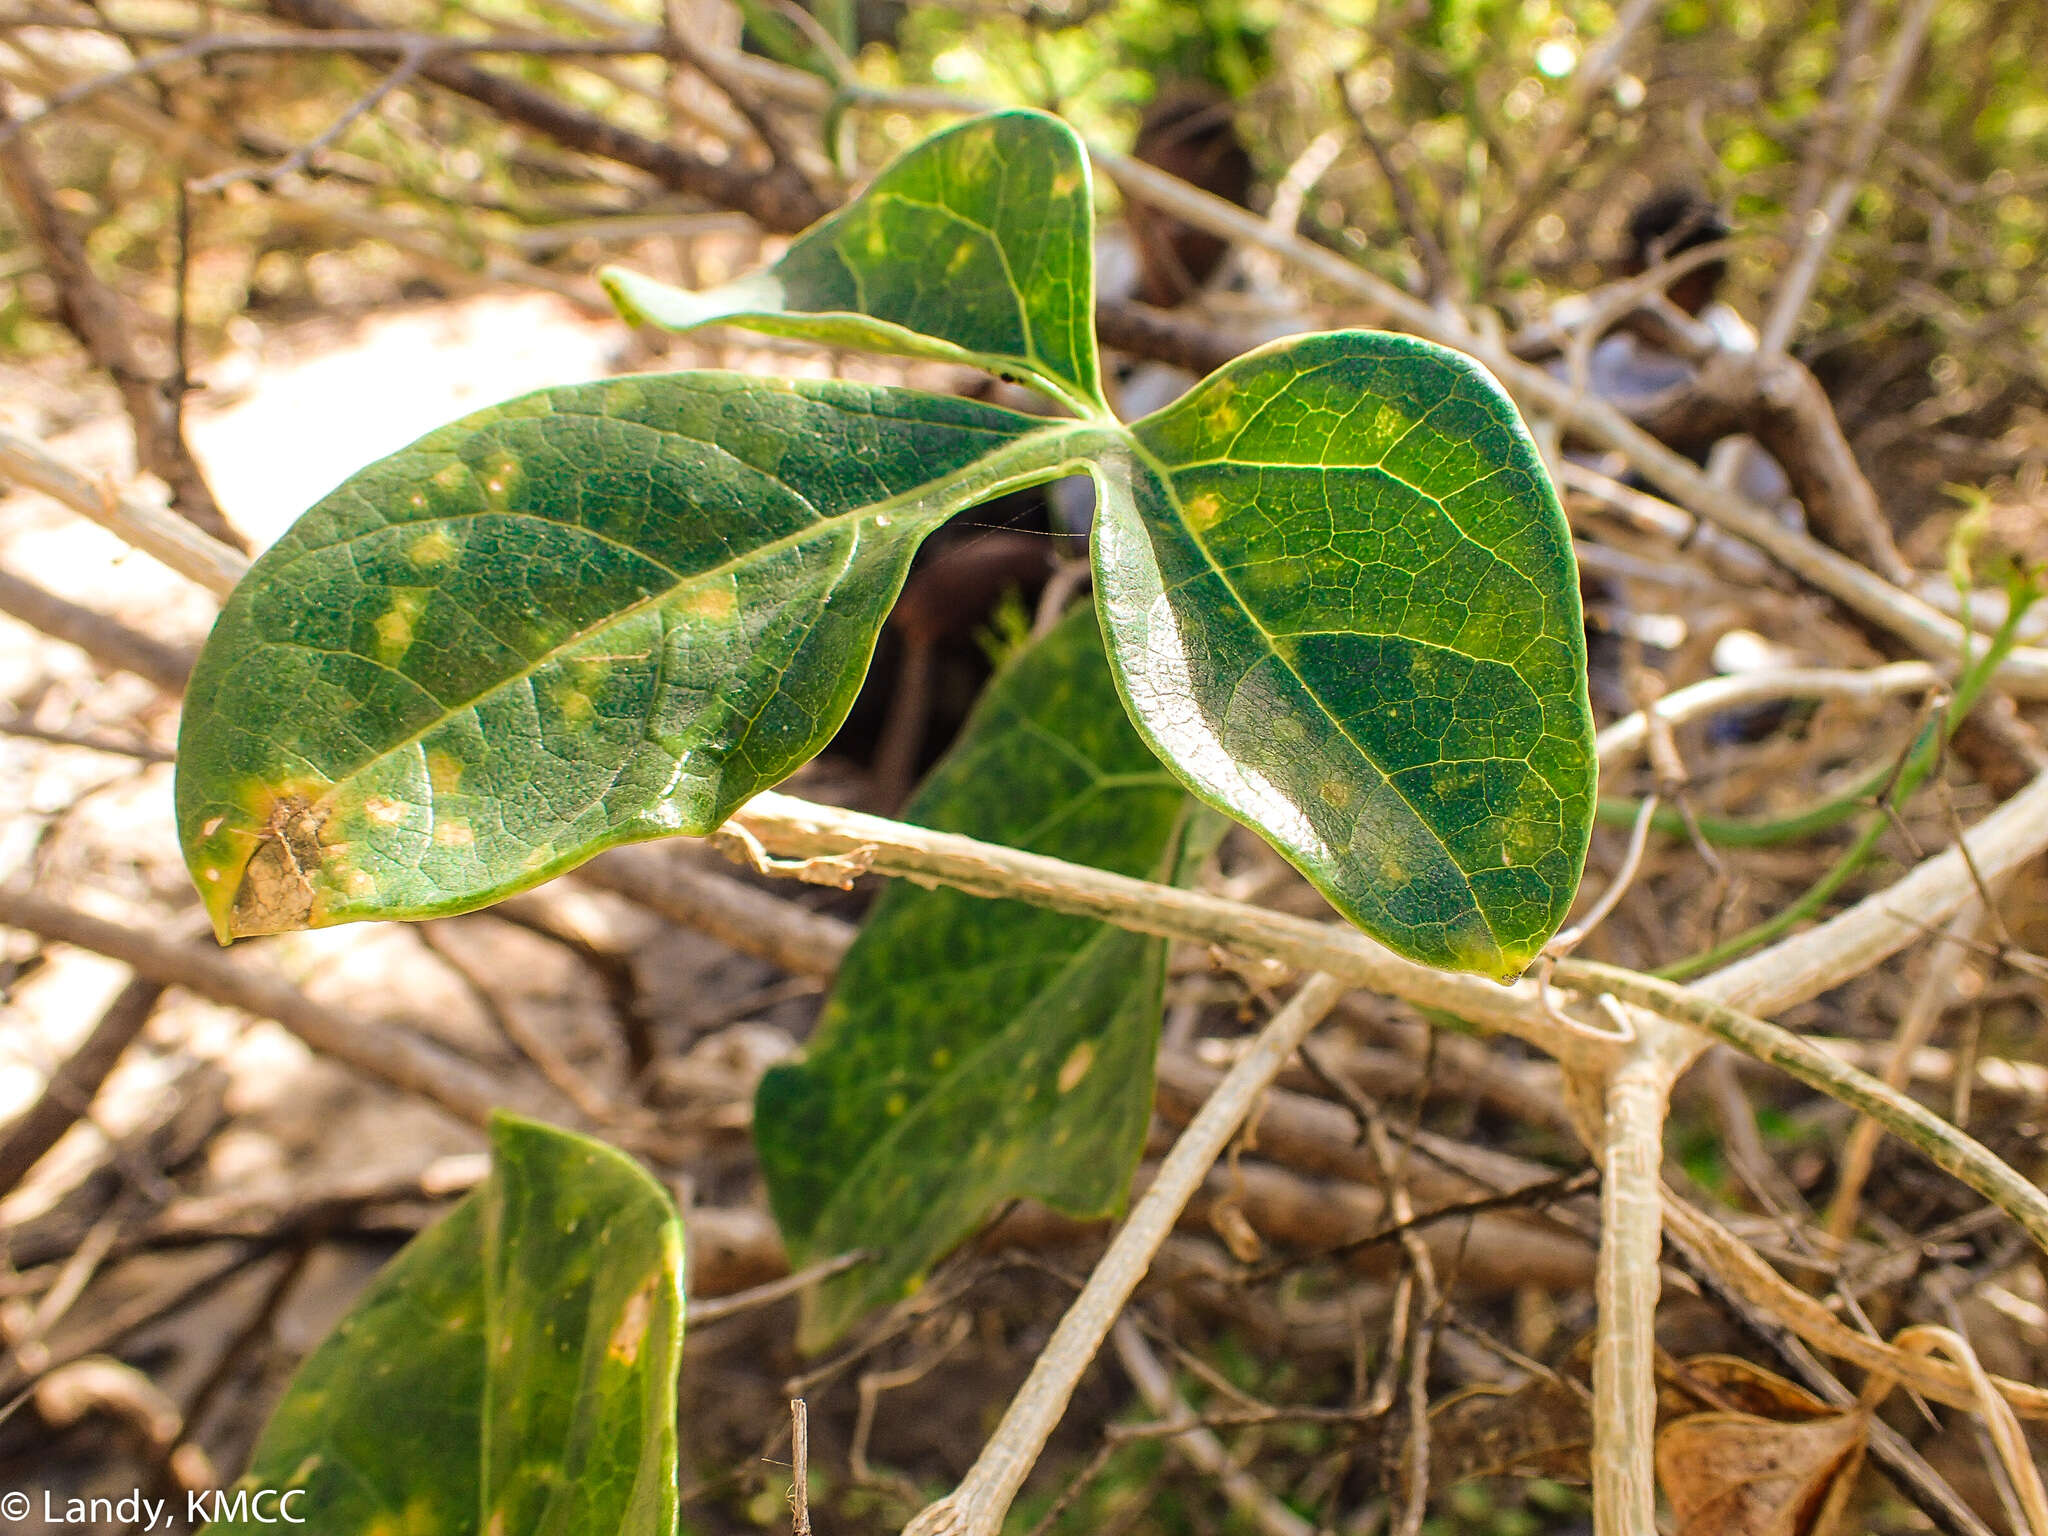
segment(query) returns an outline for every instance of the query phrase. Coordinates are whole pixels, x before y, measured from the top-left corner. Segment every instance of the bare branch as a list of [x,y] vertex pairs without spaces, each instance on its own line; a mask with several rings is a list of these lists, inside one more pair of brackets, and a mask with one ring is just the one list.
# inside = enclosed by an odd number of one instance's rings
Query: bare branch
[[487,1125],[493,1108],[533,1097],[439,1049],[395,1029],[340,1013],[312,1000],[280,978],[231,961],[224,953],[175,944],[14,888],[0,887],[0,923],[118,959],[144,978],[162,985],[183,987],[211,1001],[281,1023],[315,1051],[436,1104],[457,1118],[479,1126]]
[[4,97],[0,97],[0,178],[57,291],[60,317],[95,363],[113,378],[132,423],[139,467],[159,477],[170,488],[173,505],[201,531],[237,549],[247,549],[244,539],[226,522],[182,433],[178,400],[183,380],[159,376],[144,365],[132,342],[132,323],[118,294],[93,272],[82,238],[57,207],[27,140],[15,135]]
[[98,487],[27,439],[0,430],[0,476],[49,496],[221,598],[227,596],[249,565],[248,557],[160,507]]
[[214,193],[242,180],[267,188],[293,175],[306,172],[355,124],[375,112],[388,97],[417,77],[427,61],[426,53],[410,50],[393,69],[353,102],[322,132],[272,167],[222,171],[191,184],[191,193]]
[[[525,84],[453,58],[431,58],[421,70],[425,78],[491,109],[502,117],[578,150],[642,170],[666,186],[698,195],[717,205],[745,212],[770,231],[795,233],[829,211],[814,189],[788,164],[757,174],[732,165],[715,164],[673,145],[646,138]],[[367,18],[343,0],[268,0],[274,14],[306,27],[333,33],[374,32]],[[603,43],[585,52],[664,52],[660,34],[651,34],[641,49]],[[381,47],[365,51],[390,55],[389,46]]]
[[120,991],[81,1044],[54,1072],[39,1099],[8,1125],[4,1137],[0,1137],[0,1196],[10,1191],[78,1120],[129,1045],[141,1034],[165,988],[156,982],[136,978]]
[[[1940,0],[1911,0],[1903,12],[1882,81],[1846,149],[1841,171],[1809,218],[1805,240],[1790,265],[1760,331],[1759,352],[1767,359],[1784,353],[1815,281],[1863,180],[1865,170],[1919,58],[1921,46]],[[1840,65],[1846,72],[1851,61],[1844,59]]]
[[175,698],[182,693],[194,660],[191,653],[138,632],[98,612],[62,599],[0,568],[0,610],[44,634],[74,646],[102,664],[140,676]]

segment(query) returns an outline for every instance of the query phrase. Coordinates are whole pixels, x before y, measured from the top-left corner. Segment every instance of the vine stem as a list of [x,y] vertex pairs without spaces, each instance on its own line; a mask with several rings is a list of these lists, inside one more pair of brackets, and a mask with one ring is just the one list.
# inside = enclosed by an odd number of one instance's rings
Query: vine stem
[[[1788,1031],[1730,1005],[1733,998],[1759,1008],[1789,1006],[1873,965],[1976,896],[1973,875],[1956,848],[1928,860],[1893,886],[1829,922],[1689,988],[1618,967],[1566,958],[1550,968],[1555,983],[1593,999],[1605,994],[1647,1011],[1631,1034],[1592,1028],[1562,1013],[1544,980],[1526,977],[1510,987],[1405,961],[1356,931],[972,840],[769,793],[751,800],[734,818],[757,865],[772,872],[779,866],[764,854],[777,850],[947,886],[983,896],[1017,899],[1150,934],[1217,945],[1320,972],[1501,1029],[1551,1053],[1570,1071],[1603,1085],[1630,1044],[1671,1052],[1674,1076],[1716,1038],[1863,1112],[2007,1212],[2048,1252],[2048,1197],[1982,1145],[1900,1091]],[[1979,824],[1966,838],[1978,876],[1993,882],[2048,842],[2048,773]],[[1889,937],[1878,943],[1866,911],[1873,904],[1890,919]],[[1685,1029],[1678,1035],[1656,1027],[1660,1019]]]
[[1654,1322],[1660,1294],[1663,1205],[1660,1177],[1663,1133],[1670,1090],[1682,1060],[1662,1019],[1641,1020],[1636,1045],[1605,1075],[1599,1148],[1601,1225],[1596,1274],[1592,1480],[1595,1536],[1656,1536],[1654,1438],[1656,1404]]
[[1472,975],[1445,972],[1401,958],[1350,926],[1316,921],[968,838],[805,801],[771,791],[750,799],[717,836],[762,873],[800,875],[812,868],[834,882],[855,870],[868,870],[987,897],[1014,899],[1142,932],[1280,961],[1302,972],[1328,972],[1350,985],[1405,998],[1526,1039],[1561,1060],[1596,1072],[1611,1048],[1603,1032],[1588,1030],[1556,1012],[1532,977],[1507,986]]
[[1084,1374],[1180,1214],[1251,1109],[1305,1037],[1327,1015],[1348,987],[1338,978],[1318,972],[1309,976],[1212,1092],[1178,1140],[1059,1325],[972,1468],[953,1492],[925,1509],[905,1529],[904,1536],[994,1536]]
[[1682,1039],[1682,1069],[1704,1045],[1706,1035],[1720,1040],[1866,1115],[2009,1215],[2044,1252],[2048,1252],[2048,1194],[1967,1134],[1888,1083],[1851,1066],[1797,1034],[1687,990],[1618,967],[1582,962],[1575,967],[1574,980],[1656,1014],[1655,1043],[1668,1049],[1681,1049],[1662,1038],[1673,1024],[1693,1026]]
[[[1529,977],[1509,987],[1404,962],[1357,932],[959,837],[772,794],[758,796],[735,815],[751,851],[787,856],[770,867],[789,874],[811,861],[862,868],[981,895],[1018,899],[1140,931],[1282,961],[1501,1029],[1560,1057],[1572,1081],[1595,1091],[1588,1139],[1598,1150],[1626,1145],[1604,1131],[1611,1077],[1636,1052],[1655,1054],[1668,1085],[1716,1037],[1869,1114],[2014,1215],[2039,1240],[2048,1236],[2048,1199],[1982,1146],[1904,1095],[1794,1034],[1737,1009],[1780,1009],[1813,997],[1903,948],[1976,895],[1976,877],[1992,881],[2048,844],[2048,774],[2042,775],[1971,829],[1958,848],[1929,858],[1888,888],[1817,926],[1688,987],[1585,961],[1560,960],[1550,974],[1566,989],[1631,1004],[1626,1031],[1594,1030],[1561,1014],[1554,994]],[[1700,1244],[1725,1280],[1820,1349],[1911,1380],[1917,1391],[1968,1409],[1976,1402],[1962,1373],[1848,1331],[1733,1240]],[[1606,1283],[1624,1302],[1611,1330],[1610,1354],[1619,1359],[1643,1349],[1656,1297],[1656,1231],[1638,1226],[1611,1257]],[[1617,1165],[1630,1174],[1656,1165],[1658,1123],[1633,1102],[1642,1085],[1626,1083],[1621,1124],[1635,1149]],[[1651,1446],[1654,1402],[1633,1388],[1625,1371],[1614,1378],[1611,1415],[1634,1426],[1620,1445]],[[2048,1393],[2001,1378],[1997,1388],[2021,1413],[2048,1417]],[[1706,1218],[1663,1195],[1663,1218],[1697,1238]],[[916,1526],[914,1536],[956,1536],[970,1526]],[[1622,1207],[1626,1216],[1641,1216],[1639,1201]],[[1617,1456],[1613,1432],[1601,1438]]]

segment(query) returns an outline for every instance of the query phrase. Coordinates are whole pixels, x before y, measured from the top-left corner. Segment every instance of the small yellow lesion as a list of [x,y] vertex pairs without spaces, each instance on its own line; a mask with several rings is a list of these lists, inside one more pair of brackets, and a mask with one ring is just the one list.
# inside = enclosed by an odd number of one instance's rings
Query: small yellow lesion
[[1220,520],[1223,510],[1222,498],[1214,492],[1205,492],[1188,499],[1183,510],[1189,524],[1196,532],[1206,532]]
[[431,787],[437,793],[443,794],[455,792],[460,784],[464,771],[460,762],[449,753],[438,749],[429,749],[424,755],[426,769]]
[[1334,809],[1341,811],[1348,807],[1355,795],[1355,785],[1340,779],[1328,779],[1318,785],[1318,795],[1323,801]]
[[1234,385],[1225,380],[1214,386],[1202,414],[1203,425],[1208,432],[1220,436],[1235,433],[1243,424],[1244,412],[1236,397],[1237,391]]
[[[444,529],[435,528],[408,546],[407,555],[415,566],[430,569],[444,564],[457,553],[457,545]],[[424,498],[414,497],[415,506],[424,506]]]
[[459,817],[448,817],[437,821],[431,838],[437,846],[448,848],[468,847],[474,843],[474,833],[467,820]]
[[379,826],[394,827],[402,824],[406,819],[408,808],[405,804],[387,796],[370,796],[363,801],[363,812],[366,819]]
[[377,641],[377,659],[387,665],[395,665],[411,646],[415,637],[415,624],[425,606],[426,593],[412,589],[399,589],[392,592],[389,607],[372,625]]
[[1079,172],[1071,169],[1062,172],[1055,176],[1050,185],[1051,195],[1056,198],[1064,198],[1072,195],[1079,190],[1081,179]]
[[654,1289],[660,1278],[658,1274],[651,1276],[628,1298],[619,1321],[608,1342],[607,1351],[608,1357],[630,1367],[636,1361],[653,1312]]
[[1057,1076],[1058,1091],[1063,1095],[1070,1092],[1084,1080],[1094,1063],[1096,1052],[1092,1042],[1084,1041],[1077,1044],[1062,1063]]
[[1487,929],[1483,921],[1475,914],[1466,926],[1462,926],[1450,935],[1449,944],[1454,968],[1503,979],[1511,979],[1520,975],[1534,958],[1533,952],[1520,948],[1504,949]]
[[715,583],[691,588],[679,597],[678,606],[682,612],[693,617],[714,620],[728,619],[736,611],[737,595],[731,579],[720,579]]

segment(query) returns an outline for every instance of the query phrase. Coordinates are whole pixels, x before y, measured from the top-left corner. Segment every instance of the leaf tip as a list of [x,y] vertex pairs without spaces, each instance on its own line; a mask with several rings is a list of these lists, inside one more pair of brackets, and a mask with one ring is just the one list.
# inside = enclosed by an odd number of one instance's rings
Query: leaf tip
[[248,842],[243,838],[231,838],[215,832],[201,840],[188,841],[185,851],[189,873],[218,943],[226,947],[236,938],[246,936],[237,922],[237,910],[254,850],[245,846],[238,849],[235,844]]
[[640,326],[654,323],[634,298],[635,290],[650,280],[621,266],[609,264],[598,269],[594,276],[622,320],[629,325]]

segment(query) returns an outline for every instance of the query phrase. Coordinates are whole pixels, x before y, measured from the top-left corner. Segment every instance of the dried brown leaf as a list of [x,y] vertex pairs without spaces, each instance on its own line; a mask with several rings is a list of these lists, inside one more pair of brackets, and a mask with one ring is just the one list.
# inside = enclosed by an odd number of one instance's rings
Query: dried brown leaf
[[1798,1384],[1740,1357],[1711,1354],[1690,1357],[1681,1361],[1665,1359],[1660,1365],[1666,1410],[1673,1417],[1700,1410],[1715,1410],[1789,1422],[1830,1417],[1840,1412]]
[[1828,1536],[1837,1525],[1862,1461],[1869,1416],[1860,1411],[1789,1424],[1750,1414],[1717,1411],[1692,1415],[1669,1424],[1657,1437],[1657,1473],[1677,1519],[1677,1536]]

